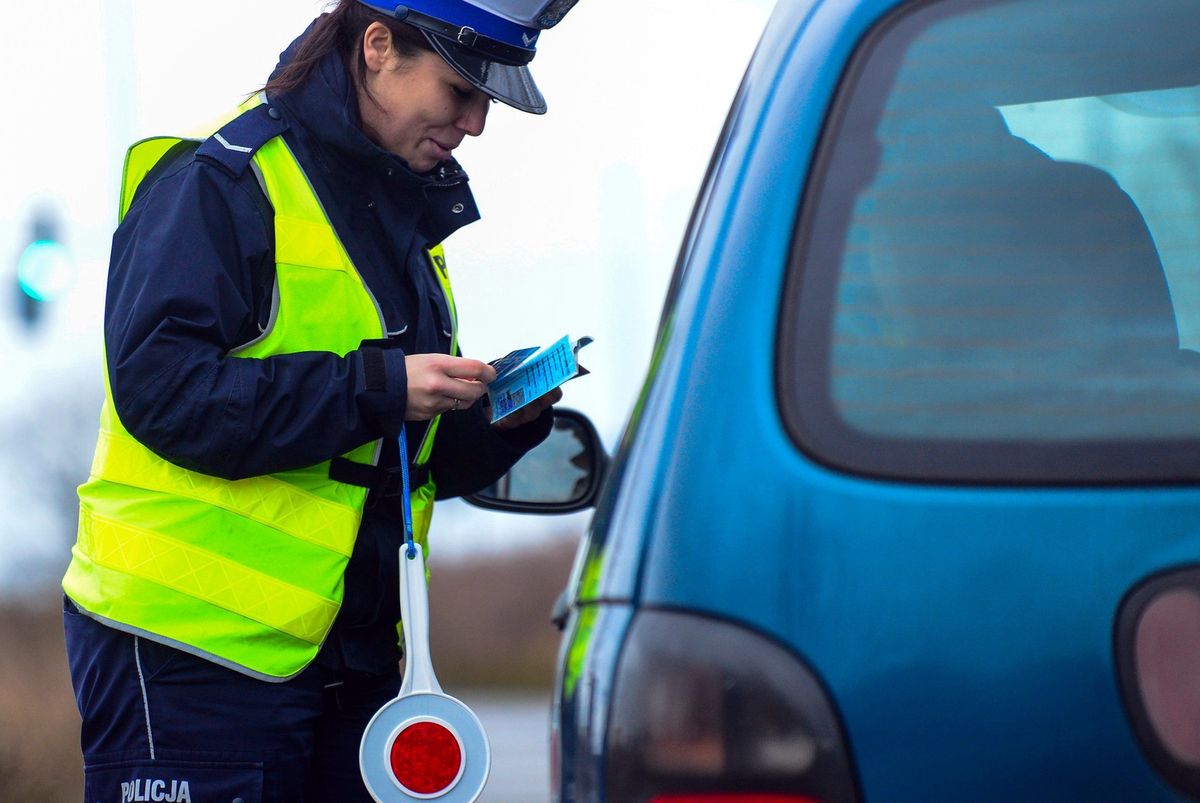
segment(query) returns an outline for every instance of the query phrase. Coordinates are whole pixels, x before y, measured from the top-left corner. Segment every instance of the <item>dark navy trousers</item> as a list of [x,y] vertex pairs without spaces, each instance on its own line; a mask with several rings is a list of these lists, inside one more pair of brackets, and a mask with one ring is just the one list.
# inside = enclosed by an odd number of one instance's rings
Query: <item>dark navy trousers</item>
[[84,803],[132,803],[142,801],[209,803],[371,803],[358,771],[358,747],[364,727],[378,709],[398,694],[401,677],[336,673],[315,663],[291,680],[277,684],[257,680],[164,645],[111,628],[82,615],[68,599],[64,604],[64,624],[71,677],[82,721],[81,740],[85,766]]

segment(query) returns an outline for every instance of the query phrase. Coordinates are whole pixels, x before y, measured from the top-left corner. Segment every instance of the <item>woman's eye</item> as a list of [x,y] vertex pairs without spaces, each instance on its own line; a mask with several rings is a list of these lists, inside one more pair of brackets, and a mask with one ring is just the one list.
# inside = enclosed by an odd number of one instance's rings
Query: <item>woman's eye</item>
[[466,100],[470,98],[473,92],[471,88],[466,88],[456,85],[452,85],[452,89],[456,97],[461,100]]

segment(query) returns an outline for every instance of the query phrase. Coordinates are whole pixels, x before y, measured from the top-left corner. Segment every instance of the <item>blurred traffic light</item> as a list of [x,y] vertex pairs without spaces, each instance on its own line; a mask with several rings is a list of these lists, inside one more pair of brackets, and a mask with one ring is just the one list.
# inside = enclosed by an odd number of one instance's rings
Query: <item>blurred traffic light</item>
[[74,265],[70,255],[61,240],[59,226],[55,216],[46,210],[35,212],[32,222],[30,236],[17,261],[17,288],[18,316],[28,328],[35,326],[43,313],[45,304],[58,298],[69,288],[74,279]]

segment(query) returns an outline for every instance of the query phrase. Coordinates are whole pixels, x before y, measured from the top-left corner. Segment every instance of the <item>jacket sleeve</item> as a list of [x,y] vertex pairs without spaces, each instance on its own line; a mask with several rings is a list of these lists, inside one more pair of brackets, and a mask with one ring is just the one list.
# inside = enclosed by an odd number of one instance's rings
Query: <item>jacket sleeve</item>
[[362,348],[343,357],[327,352],[307,352],[256,359],[231,357],[228,352],[257,335],[260,327],[255,301],[255,275],[273,276],[273,220],[250,173],[236,179],[216,166],[191,160],[160,179],[137,198],[114,237],[105,309],[106,367],[115,408],[122,423],[138,441],[176,465],[227,479],[237,479],[315,464],[400,429],[406,402],[403,353]]
[[482,404],[478,402],[469,409],[442,415],[430,460],[430,471],[437,484],[437,498],[441,499],[471,494],[490,485],[501,477],[527,452],[543,441],[549,435],[553,422],[553,409],[547,409],[535,420],[510,430],[496,430],[485,420]]

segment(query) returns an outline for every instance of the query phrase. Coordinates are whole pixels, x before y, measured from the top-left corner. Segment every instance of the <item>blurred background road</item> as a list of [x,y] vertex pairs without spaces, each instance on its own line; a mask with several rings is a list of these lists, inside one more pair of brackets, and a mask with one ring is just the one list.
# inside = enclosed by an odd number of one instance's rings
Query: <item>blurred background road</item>
[[491,774],[479,803],[547,803],[549,799],[549,756],[546,747],[549,730],[549,695],[539,692],[503,692],[485,689],[469,689],[454,693],[477,713],[487,732],[492,752]]

